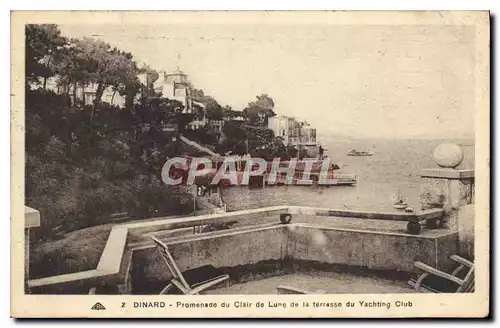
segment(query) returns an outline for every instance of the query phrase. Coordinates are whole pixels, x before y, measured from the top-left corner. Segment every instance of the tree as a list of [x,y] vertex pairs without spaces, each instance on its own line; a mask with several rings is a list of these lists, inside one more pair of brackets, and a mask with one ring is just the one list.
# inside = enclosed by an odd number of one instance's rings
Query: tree
[[65,86],[64,90],[67,95],[72,88],[74,94],[74,98],[76,98],[76,88],[79,86],[83,87],[88,83],[89,77],[86,70],[87,64],[82,55],[78,53],[80,50],[77,46],[78,41],[75,39],[70,39],[65,49],[61,54],[57,69],[58,77],[58,85]]
[[208,118],[214,120],[222,120],[224,116],[224,111],[222,107],[216,102],[211,106],[210,106],[206,109]]
[[[26,83],[25,87],[26,127],[26,196],[26,203],[40,210],[45,221],[42,228],[37,231],[44,238],[50,238],[57,231],[68,231],[96,224],[108,223],[107,218],[114,213],[127,212],[132,216],[146,217],[155,214],[180,214],[192,211],[192,198],[182,192],[166,188],[159,177],[161,171],[160,158],[152,156],[152,162],[144,162],[142,156],[144,147],[151,155],[157,150],[163,150],[169,141],[161,125],[168,122],[178,123],[182,130],[191,118],[182,114],[183,104],[165,99],[143,106],[132,104],[140,83],[136,76],[137,69],[131,54],[115,49],[103,42],[90,39],[64,39],[56,25],[28,25],[26,29]],[[68,94],[69,86],[85,86],[93,83],[96,85],[100,94],[94,106],[74,106]],[[104,90],[109,87],[127,96],[127,109],[99,102]],[[42,88],[31,90],[31,85],[52,76],[57,76],[59,85],[66,86],[65,91],[56,93]],[[138,128],[142,123],[149,123],[153,128],[143,133]],[[154,80],[154,73],[151,69],[149,73]],[[168,155],[175,155],[174,150]],[[95,111],[97,105],[101,110]]]
[[260,125],[267,126],[268,118],[276,115],[274,112],[274,103],[273,99],[266,94],[261,95],[256,97],[257,101],[249,103],[247,107],[243,111],[243,115],[249,119],[250,123],[256,125]]
[[65,50],[67,43],[67,39],[63,37],[57,25],[53,24],[43,24],[41,25],[29,24],[25,26],[25,73],[27,81],[33,83],[39,83],[39,78],[43,78],[43,88],[46,89],[46,83],[48,78],[54,75],[58,64]]
[[255,96],[257,97],[257,101],[255,103],[256,106],[260,107],[260,108],[273,110],[274,108],[274,103],[273,99],[266,94],[263,94],[259,96]]
[[112,87],[128,97],[133,99],[138,90],[138,81],[137,76],[138,70],[131,54],[121,51],[116,48],[112,48],[109,44],[102,41],[89,38],[75,40],[73,56],[77,64],[75,68],[81,71],[74,74],[80,76],[83,85],[91,83],[97,85],[94,103],[90,119],[92,120],[99,105],[103,94],[107,87]]
[[160,126],[167,123],[176,124],[180,133],[185,130],[188,123],[193,120],[195,114],[186,114],[182,113],[184,109],[183,104],[177,100],[173,100],[161,97],[152,97],[145,100],[144,104],[136,106],[135,110],[136,112],[138,122],[147,123],[151,124],[153,126]]
[[247,138],[247,131],[240,126],[240,125],[235,123],[231,121],[227,121],[229,122],[226,122],[223,128],[223,132],[226,137],[231,139],[235,139],[244,140]]
[[287,148],[284,144],[283,139],[280,137],[276,137],[278,138],[275,138],[272,144],[272,150],[271,148],[272,157],[275,158],[280,158],[284,160],[289,160],[290,158],[288,152],[287,153]]
[[120,95],[125,97],[125,109],[131,110],[134,105],[134,101],[135,97],[141,88],[141,85],[137,77],[131,75],[127,77],[128,80],[126,84],[119,84],[113,86],[113,90],[118,91]]
[[139,69],[139,73],[146,73],[147,75],[147,86],[152,85],[158,80],[159,76],[159,75],[158,71],[157,71],[146,64],[143,64],[141,68]]
[[141,97],[141,102],[143,102],[144,98],[153,97],[155,96],[154,88],[154,84],[159,78],[159,73],[148,65],[144,63],[141,68],[138,70],[138,74],[145,75],[145,79],[141,80],[139,84],[140,93]]
[[224,115],[224,110],[222,106],[212,97],[208,95],[205,95],[204,91],[200,89],[193,89],[191,92],[191,96],[194,101],[201,103],[204,107],[204,113],[207,118],[214,120],[219,120],[223,119]]

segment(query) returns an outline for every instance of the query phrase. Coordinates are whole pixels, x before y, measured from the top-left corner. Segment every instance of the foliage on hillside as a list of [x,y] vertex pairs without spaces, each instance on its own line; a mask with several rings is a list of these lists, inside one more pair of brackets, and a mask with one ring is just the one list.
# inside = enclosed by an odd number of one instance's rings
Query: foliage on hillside
[[[25,184],[26,204],[41,211],[42,226],[34,232],[45,238],[51,238],[59,233],[108,222],[111,214],[126,212],[132,217],[142,218],[156,215],[179,214],[192,212],[192,202],[189,196],[179,189],[166,188],[158,175],[161,158],[175,154],[175,144],[170,143],[172,137],[162,132],[162,126],[169,123],[178,125],[181,131],[189,121],[189,117],[182,115],[182,105],[174,100],[152,98],[142,101],[140,105],[132,103],[138,91],[137,68],[131,54],[125,53],[103,42],[89,39],[69,40],[62,37],[56,25],[27,25],[26,30],[26,179]],[[61,86],[73,84],[81,86],[93,83],[98,85],[96,101],[90,106],[71,102],[69,93],[56,94],[45,89],[46,79],[54,75]],[[102,90],[109,86],[128,96],[125,108],[120,108],[101,102]]]

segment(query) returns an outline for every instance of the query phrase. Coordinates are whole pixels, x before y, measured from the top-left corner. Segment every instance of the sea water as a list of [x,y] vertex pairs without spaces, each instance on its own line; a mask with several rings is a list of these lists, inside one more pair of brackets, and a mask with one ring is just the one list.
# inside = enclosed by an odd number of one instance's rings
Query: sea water
[[[261,189],[251,189],[247,187],[230,187],[222,190],[222,197],[229,211],[277,205],[284,205],[307,206],[346,209],[363,209],[385,211],[392,211],[394,202],[401,196],[417,211],[420,207],[420,181],[419,170],[427,168],[438,168],[432,156],[435,147],[446,140],[409,139],[395,140],[374,139],[369,141],[365,140],[342,141],[325,143],[329,156],[340,168],[339,173],[351,173],[357,175],[357,184],[353,186],[333,186],[329,187],[307,186],[267,186]],[[459,168],[474,169],[474,145],[473,140],[455,140],[464,150],[464,160]],[[373,156],[363,157],[345,156],[352,149],[375,152]]]

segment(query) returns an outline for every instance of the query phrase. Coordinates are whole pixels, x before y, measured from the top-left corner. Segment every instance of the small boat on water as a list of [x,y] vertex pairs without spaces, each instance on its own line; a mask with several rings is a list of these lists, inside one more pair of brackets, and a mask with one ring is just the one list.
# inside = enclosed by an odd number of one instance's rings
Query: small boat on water
[[408,207],[408,204],[403,200],[401,199],[395,203],[393,204],[395,205],[393,205],[395,209],[399,209],[404,210]]
[[372,152],[362,151],[358,151],[354,149],[353,149],[347,153],[347,156],[372,156],[373,154]]
[[398,189],[398,193],[396,197],[397,201],[394,203],[393,207],[396,209],[401,210],[405,210],[408,208],[408,204],[404,198],[401,195],[400,191]]

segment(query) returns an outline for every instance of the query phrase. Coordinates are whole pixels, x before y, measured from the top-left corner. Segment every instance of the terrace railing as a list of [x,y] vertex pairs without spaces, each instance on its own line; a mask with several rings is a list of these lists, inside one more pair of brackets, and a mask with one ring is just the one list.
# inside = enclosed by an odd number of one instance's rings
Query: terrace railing
[[289,206],[289,214],[296,214],[314,216],[322,216],[339,217],[357,219],[363,219],[387,221],[396,221],[407,222],[407,231],[409,234],[418,235],[421,233],[423,223],[427,227],[433,229],[439,227],[439,222],[443,217],[444,213],[443,209],[438,208],[421,211],[416,213],[398,212],[385,212],[373,211],[351,210],[339,209],[317,208],[311,207]]
[[256,209],[172,219],[159,219],[154,221],[116,225],[112,230],[108,238],[107,242],[96,269],[85,271],[29,280],[27,285],[31,289],[43,289],[59,286],[89,284],[89,289],[100,282],[118,281],[120,272],[124,266],[124,254],[126,253],[128,237],[132,235],[140,235],[152,232],[196,227],[213,223],[217,224],[230,223],[235,221],[242,222],[246,220],[272,216],[276,214],[277,222],[279,217],[283,223],[293,222],[293,216],[297,215],[316,216],[325,216],[377,220],[403,221],[408,223],[408,232],[412,234],[417,235],[421,233],[421,223],[433,221],[441,219],[443,215],[443,209],[434,209],[423,211],[419,213],[390,213],[331,209],[294,206],[276,206]]

